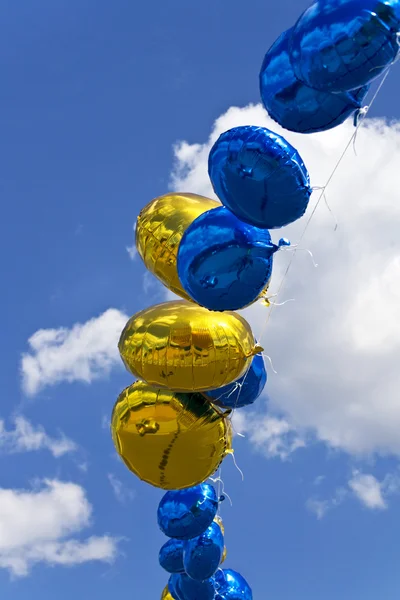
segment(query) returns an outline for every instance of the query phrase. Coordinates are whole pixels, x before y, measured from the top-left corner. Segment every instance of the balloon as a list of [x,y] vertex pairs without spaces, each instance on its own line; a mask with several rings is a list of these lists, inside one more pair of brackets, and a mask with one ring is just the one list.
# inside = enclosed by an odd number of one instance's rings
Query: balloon
[[224,549],[224,538],[218,524],[214,522],[201,535],[186,542],[184,548],[184,570],[189,577],[197,581],[203,581],[210,578],[216,571],[220,565]]
[[161,598],[161,600],[178,600],[178,599],[173,597],[171,594],[167,585],[164,589]]
[[138,217],[136,225],[136,247],[147,269],[174,293],[184,298],[189,299],[182,287],[179,280],[176,268],[176,257],[180,241],[184,232],[191,223],[204,212],[212,208],[219,206],[219,202],[198,195],[187,193],[171,193],[152,200],[148,205],[143,208]]
[[182,238],[178,253],[177,264],[178,272],[183,288],[195,302],[211,310],[221,311],[242,309],[257,300],[271,278],[272,268],[272,255],[280,248],[271,242],[270,233],[265,229],[260,229],[243,222],[225,207],[221,206],[205,213],[196,219],[188,228]]
[[218,507],[218,500],[216,492],[213,486],[207,483],[205,483],[180,491],[170,491],[165,494],[159,504],[157,515],[158,520],[158,524],[162,532],[169,537],[184,540],[188,540],[197,536],[204,532],[211,524],[216,515]]
[[292,28],[282,34],[266,54],[260,73],[260,91],[263,104],[270,116],[280,125],[286,129],[297,132],[306,133],[328,130],[342,123],[351,115],[360,108],[370,86],[364,86],[353,91],[334,93],[317,90],[306,85],[296,78],[289,56],[289,44],[292,33]]
[[157,305],[141,311],[130,319],[122,332],[119,344],[120,354],[128,370],[139,378],[159,387],[163,387],[182,392],[214,389],[238,379],[247,369],[254,355],[260,352],[260,346],[256,346],[250,326],[239,314],[227,312],[223,314],[213,313],[186,301],[174,301]]
[[183,600],[214,600],[215,594],[214,584],[213,580],[209,579],[201,582],[193,580],[189,576],[185,574],[181,574],[179,583],[182,594]]
[[222,134],[212,148],[209,157],[208,168],[211,181],[215,192],[223,204],[240,219],[257,227],[269,229],[282,227],[298,219],[305,213],[311,193],[309,175],[299,153],[282,137],[265,128],[253,126],[244,126],[232,129]]
[[245,375],[241,377],[238,381],[214,390],[209,391],[202,393],[206,398],[218,406],[233,409],[242,407],[253,403],[261,394],[265,386],[267,379],[267,374],[263,358],[260,354],[254,357],[249,369]]
[[225,561],[227,557],[227,549],[225,545],[223,552],[221,560],[221,563],[219,564],[223,564]]
[[225,529],[222,518],[218,515],[216,515],[214,519],[214,522],[218,524],[221,530],[223,536],[225,533]]
[[304,12],[294,27],[290,45],[290,57],[297,78],[310,86],[323,91],[344,91],[358,88],[370,82],[381,74],[389,64],[393,62],[398,52],[397,34],[400,29],[400,0],[320,0],[315,2]]
[[244,578],[238,573],[230,569],[219,569],[215,575],[214,579],[215,581],[215,592],[216,590],[215,600],[252,600],[252,590]]
[[114,407],[111,426],[113,439],[117,452],[131,471],[141,479],[157,487],[165,489],[180,489],[189,487],[202,482],[215,472],[225,455],[231,452],[231,429],[230,424],[221,411],[214,407],[200,394],[181,394],[163,389],[155,388],[143,382],[136,382],[121,393]]
[[161,567],[170,573],[180,573],[185,571],[183,563],[183,550],[184,544],[182,540],[170,539],[164,544],[160,550],[159,555],[159,562]]
[[173,598],[175,600],[186,600],[186,599],[183,595],[181,588],[181,574],[172,574],[170,577],[168,584],[168,588],[169,592]]

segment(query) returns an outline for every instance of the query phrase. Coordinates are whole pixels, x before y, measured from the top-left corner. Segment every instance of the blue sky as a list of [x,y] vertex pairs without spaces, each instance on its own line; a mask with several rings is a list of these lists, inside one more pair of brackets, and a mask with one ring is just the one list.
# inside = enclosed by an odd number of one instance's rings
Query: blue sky
[[[283,29],[290,27],[306,3],[286,0],[270,5],[264,1],[134,2],[24,0],[3,3],[0,20],[1,122],[0,151],[2,212],[0,241],[2,334],[0,338],[2,398],[0,420],[0,596],[17,600],[128,597],[152,600],[159,597],[167,579],[158,564],[158,550],[164,540],[155,523],[160,492],[135,479],[116,458],[108,430],[108,419],[117,394],[132,381],[119,362],[115,344],[127,316],[166,297],[164,290],[147,276],[138,258],[129,256],[135,218],[144,204],[171,189],[210,194],[204,160],[215,134],[243,121],[275,127],[258,105],[258,73],[264,53]],[[357,156],[351,153],[327,196],[340,226],[334,234],[331,215],[321,206],[306,240],[320,266],[315,270],[305,253],[297,258],[282,300],[295,296],[297,301],[275,310],[265,343],[278,374],[269,376],[268,397],[236,419],[246,438],[235,438],[236,458],[245,475],[244,482],[228,458],[222,474],[233,505],[223,504],[229,567],[242,571],[257,598],[288,600],[370,600],[399,598],[400,578],[398,569],[400,505],[398,366],[400,331],[400,257],[397,171],[400,149],[398,68],[394,68],[370,113],[370,118],[357,140]],[[352,131],[347,123],[336,131],[307,138],[287,136],[303,154],[316,186],[324,183]],[[255,331],[265,318],[265,307],[248,314]],[[276,277],[284,271],[284,258],[277,257]],[[295,241],[303,222],[289,230]]]

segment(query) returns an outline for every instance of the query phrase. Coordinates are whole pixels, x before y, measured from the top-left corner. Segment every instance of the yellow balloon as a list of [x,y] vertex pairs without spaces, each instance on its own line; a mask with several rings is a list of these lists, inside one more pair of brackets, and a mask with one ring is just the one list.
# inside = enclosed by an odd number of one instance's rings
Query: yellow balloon
[[225,561],[227,557],[227,549],[225,545],[224,549],[220,564],[223,564]]
[[221,530],[223,536],[225,533],[225,529],[224,527],[222,518],[218,515],[214,518],[214,522],[216,522],[219,526]]
[[164,589],[161,598],[161,600],[174,600],[173,596],[169,593],[168,584]]
[[210,209],[220,206],[219,202],[198,195],[187,193],[171,193],[155,199],[142,209],[137,219],[136,228],[136,247],[148,270],[164,283],[174,293],[186,299],[191,300],[183,289],[178,276],[176,264],[178,248],[183,235],[188,226],[199,216]]
[[214,473],[225,456],[232,451],[231,442],[232,436],[230,423],[223,412],[212,405],[200,394],[194,393],[186,394],[153,387],[139,380],[124,390],[118,398],[113,410],[111,425],[111,431],[116,450],[129,469],[141,479],[157,487],[170,490],[187,488],[201,483]]
[[230,383],[242,376],[250,365],[253,356],[262,350],[255,342],[250,326],[239,314],[232,312],[213,312],[186,301],[173,301],[157,305],[143,310],[132,317],[123,330],[119,343],[119,351],[127,369],[134,375],[150,384],[182,392],[193,391],[204,391],[217,388]]

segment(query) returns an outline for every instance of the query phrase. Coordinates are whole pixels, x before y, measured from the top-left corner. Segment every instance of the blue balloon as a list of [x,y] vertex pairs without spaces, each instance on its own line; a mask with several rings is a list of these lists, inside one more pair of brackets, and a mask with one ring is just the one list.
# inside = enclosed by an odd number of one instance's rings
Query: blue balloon
[[177,538],[183,540],[188,540],[201,534],[209,527],[216,515],[218,507],[218,499],[214,487],[206,483],[189,488],[181,490],[168,491],[163,497],[160,502],[157,513],[159,526],[163,533],[171,538]]
[[215,596],[215,600],[252,600],[252,590],[244,578],[238,573],[230,569],[219,569],[214,577],[216,594]]
[[199,536],[186,542],[184,548],[184,568],[187,575],[192,579],[198,581],[203,581],[212,577],[220,565],[224,549],[224,538],[220,526],[214,521],[207,530]]
[[267,379],[267,373],[262,355],[258,354],[253,359],[249,369],[245,375],[235,382],[211,391],[203,392],[204,396],[213,403],[224,408],[240,408],[252,404],[261,394],[265,386]]
[[182,595],[182,600],[214,600],[215,594],[214,583],[214,579],[209,579],[201,582],[193,580],[187,574],[181,574],[180,579],[179,585]]
[[266,286],[272,274],[272,255],[280,248],[272,243],[268,230],[257,228],[241,221],[225,207],[222,206],[203,213],[186,230],[180,243],[177,258],[177,270],[182,286],[195,302],[211,310],[221,311],[241,309],[255,301]]
[[370,86],[364,86],[353,91],[334,93],[317,90],[303,83],[295,76],[289,55],[289,44],[292,33],[292,28],[282,34],[266,54],[260,73],[260,89],[263,105],[271,117],[284,128],[298,133],[309,133],[328,130],[340,124],[362,107],[362,103]]
[[170,539],[164,544],[160,550],[159,555],[159,562],[161,567],[170,573],[181,573],[185,571],[183,564],[183,555],[184,541],[175,539]]
[[309,174],[298,152],[282,137],[265,128],[253,126],[245,126],[232,129],[222,134],[211,149],[208,162],[209,175],[215,192],[223,204],[240,219],[259,228],[272,229],[287,225],[300,218],[306,211],[311,193]]
[[399,50],[398,41],[400,6],[399,0],[317,0],[302,15],[293,29],[290,45],[290,58],[297,78],[310,86],[323,91],[344,91],[358,88],[370,82],[381,74],[384,69],[394,61]]
[[185,598],[181,589],[181,575],[179,574],[172,574],[169,579],[168,584],[168,589],[171,595],[174,599],[175,600],[185,600]]

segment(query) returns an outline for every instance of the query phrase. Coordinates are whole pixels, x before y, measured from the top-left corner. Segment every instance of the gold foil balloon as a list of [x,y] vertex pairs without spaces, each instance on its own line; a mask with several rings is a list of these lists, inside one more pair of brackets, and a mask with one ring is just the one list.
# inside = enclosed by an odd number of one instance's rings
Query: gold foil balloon
[[161,600],[174,600],[173,596],[169,593],[168,584],[164,589],[161,598]]
[[203,482],[215,472],[225,455],[231,452],[231,425],[222,412],[214,407],[200,394],[194,393],[186,394],[153,387],[139,380],[123,391],[118,398],[113,410],[111,428],[114,443],[117,451],[129,469],[141,479],[157,487],[169,490],[177,490],[193,486]]
[[196,218],[205,212],[220,205],[217,201],[193,194],[187,193],[171,193],[155,199],[142,209],[137,219],[136,228],[136,247],[148,270],[161,280],[172,292],[186,299],[190,298],[183,289],[179,280],[176,265],[177,253],[180,242],[185,231]]
[[214,522],[216,522],[219,526],[221,530],[223,536],[225,533],[225,529],[224,527],[222,518],[218,515],[214,518]]
[[186,301],[173,301],[157,305],[143,310],[132,317],[123,330],[119,343],[119,351],[127,369],[134,375],[150,384],[182,392],[191,391],[204,391],[221,387],[238,379],[250,365],[253,356],[262,350],[256,344],[249,325],[239,314],[232,312],[213,312]]
[[227,549],[225,545],[224,549],[220,564],[223,564],[225,561],[227,557]]

